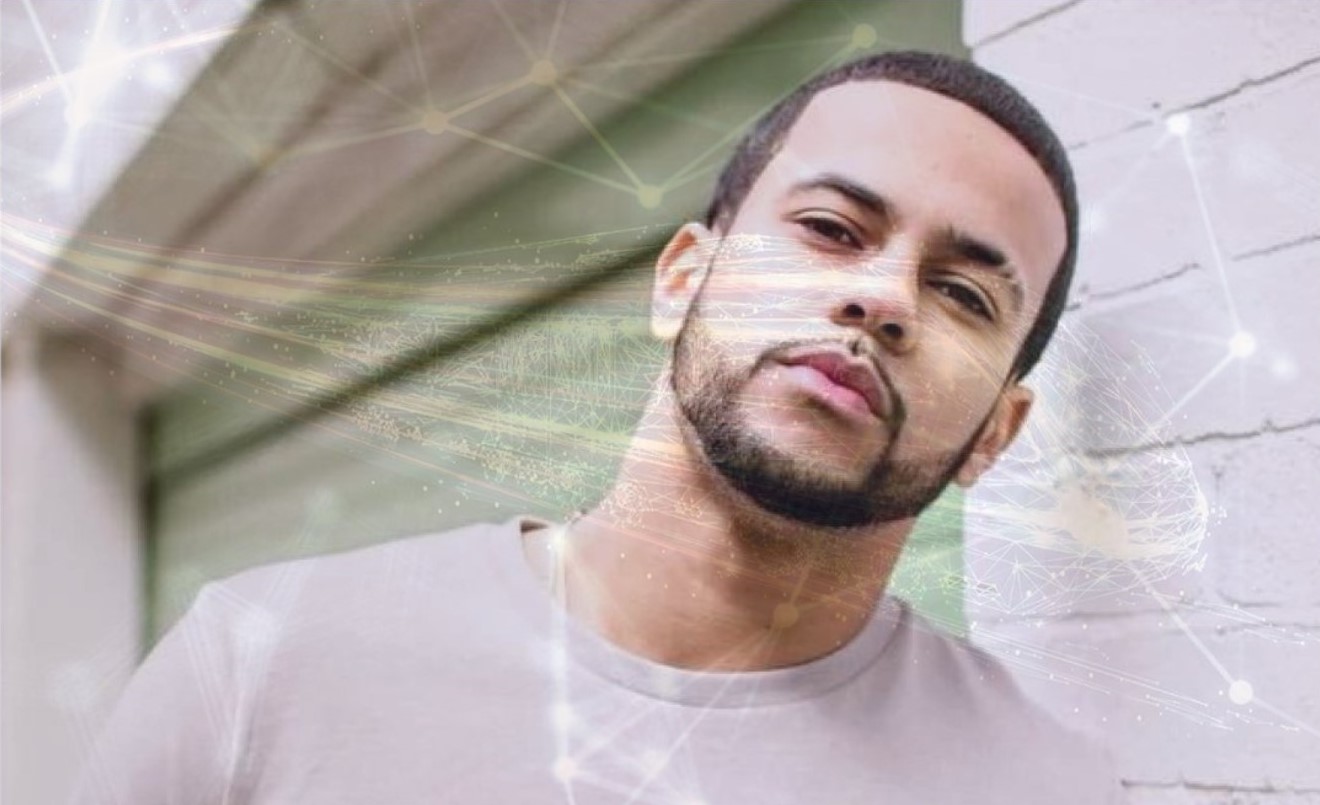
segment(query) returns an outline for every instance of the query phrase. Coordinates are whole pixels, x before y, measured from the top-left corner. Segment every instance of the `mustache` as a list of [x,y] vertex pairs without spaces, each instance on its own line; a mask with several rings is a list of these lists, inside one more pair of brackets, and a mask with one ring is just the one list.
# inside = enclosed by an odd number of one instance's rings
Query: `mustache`
[[880,359],[877,348],[871,346],[864,337],[857,336],[846,340],[827,338],[794,340],[781,342],[763,351],[751,371],[752,375],[769,365],[781,362],[791,353],[806,349],[836,349],[864,360],[871,365],[883,386],[888,397],[890,410],[886,423],[892,437],[896,437],[906,419],[906,404]]

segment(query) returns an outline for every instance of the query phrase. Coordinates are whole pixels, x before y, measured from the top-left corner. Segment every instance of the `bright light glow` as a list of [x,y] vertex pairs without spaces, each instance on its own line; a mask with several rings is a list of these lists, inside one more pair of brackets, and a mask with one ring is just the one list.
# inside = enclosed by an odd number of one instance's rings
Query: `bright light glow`
[[554,84],[558,77],[558,72],[556,66],[550,61],[546,59],[542,59],[533,63],[529,72],[529,79],[533,82],[540,85],[547,86]]
[[438,110],[433,109],[428,111],[422,116],[421,124],[424,130],[432,134],[441,134],[445,132],[449,125],[449,117],[445,113]]
[[869,48],[875,45],[878,39],[878,35],[876,29],[872,26],[868,24],[858,24],[854,29],[850,44],[855,48],[862,49]]
[[60,189],[66,189],[71,186],[73,179],[73,168],[66,157],[55,164],[46,174],[47,181],[53,188]]
[[1184,113],[1177,113],[1167,118],[1165,122],[1166,128],[1169,133],[1179,137],[1185,136],[1189,132],[1191,122],[1189,116]]
[[1251,702],[1254,697],[1254,691],[1252,685],[1248,682],[1244,680],[1236,680],[1230,685],[1228,693],[1230,701],[1237,705],[1245,705]]
[[89,121],[91,117],[90,113],[84,104],[76,102],[66,107],[63,118],[66,124],[75,129],[80,129]]
[[1257,345],[1255,337],[1249,333],[1245,332],[1238,332],[1232,338],[1229,343],[1230,354],[1234,357],[1239,358],[1245,358],[1250,356],[1256,351]]
[[142,77],[147,84],[157,89],[165,90],[173,88],[177,81],[176,76],[160,57],[146,61],[140,68]]
[[637,193],[640,204],[647,209],[655,209],[662,202],[664,193],[662,189],[654,185],[644,185],[638,188]]
[[95,117],[125,73],[126,53],[116,43],[97,44],[87,54],[78,75],[74,97],[65,114],[66,123],[75,128],[80,128]]

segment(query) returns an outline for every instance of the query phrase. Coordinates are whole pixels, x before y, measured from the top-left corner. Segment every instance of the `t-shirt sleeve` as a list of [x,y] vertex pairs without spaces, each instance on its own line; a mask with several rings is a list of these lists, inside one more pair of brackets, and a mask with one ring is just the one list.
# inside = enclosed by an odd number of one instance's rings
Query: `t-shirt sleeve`
[[204,586],[190,610],[160,641],[134,675],[99,736],[75,789],[74,805],[193,805],[235,802],[232,790],[245,744],[246,716],[255,683],[260,677],[260,645],[243,644],[243,602],[217,583]]

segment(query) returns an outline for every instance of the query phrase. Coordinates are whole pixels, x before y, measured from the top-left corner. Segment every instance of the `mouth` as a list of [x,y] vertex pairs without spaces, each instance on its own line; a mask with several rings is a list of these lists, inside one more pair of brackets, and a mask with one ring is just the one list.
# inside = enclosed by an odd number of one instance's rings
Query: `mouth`
[[863,402],[870,415],[883,422],[888,422],[891,414],[890,396],[878,369],[870,362],[862,358],[853,357],[840,349],[825,349],[815,347],[808,350],[797,350],[780,357],[778,362],[791,367],[803,367],[812,370],[833,386],[850,393]]

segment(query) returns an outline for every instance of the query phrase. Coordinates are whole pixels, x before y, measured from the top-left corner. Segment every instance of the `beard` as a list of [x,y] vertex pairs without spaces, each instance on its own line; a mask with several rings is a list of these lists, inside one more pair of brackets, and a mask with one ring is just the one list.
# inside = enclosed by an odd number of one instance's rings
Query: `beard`
[[[794,455],[775,446],[750,428],[739,402],[745,386],[760,369],[772,362],[774,355],[804,342],[786,342],[767,347],[749,370],[738,371],[698,312],[701,302],[700,293],[688,312],[674,345],[671,385],[680,408],[710,465],[735,489],[764,510],[795,522],[815,527],[856,528],[914,518],[937,498],[970,455],[984,423],[960,448],[920,462],[896,459],[893,454],[903,426],[901,416],[891,423],[888,442],[854,482],[846,481],[808,456]],[[896,397],[891,401],[894,410],[902,410],[902,400]]]

